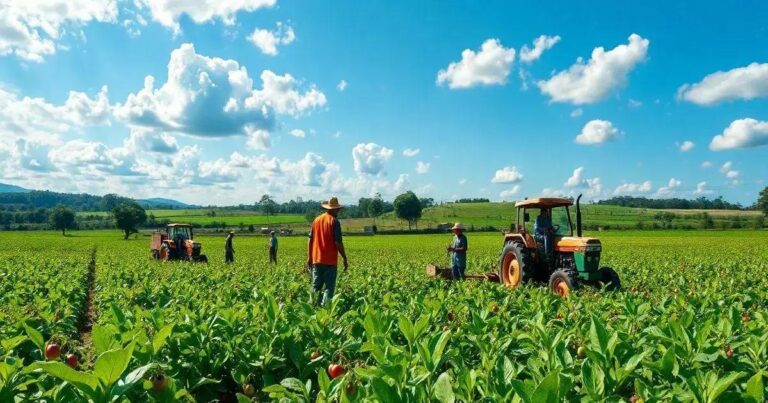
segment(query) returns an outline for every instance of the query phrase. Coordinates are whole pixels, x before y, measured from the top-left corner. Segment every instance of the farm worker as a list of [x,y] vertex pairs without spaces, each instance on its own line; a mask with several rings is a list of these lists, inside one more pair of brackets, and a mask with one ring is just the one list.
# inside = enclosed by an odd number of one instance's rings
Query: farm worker
[[337,198],[333,197],[327,202],[321,204],[325,212],[314,219],[309,236],[308,247],[307,265],[312,271],[312,287],[315,294],[319,294],[325,286],[322,296],[315,301],[322,306],[333,297],[334,293],[337,275],[338,255],[343,258],[344,270],[348,270],[348,262],[342,239],[341,226],[337,216],[342,207]]
[[234,232],[230,231],[226,239],[225,248],[225,263],[230,263],[234,261],[234,255],[233,242]]
[[454,237],[452,242],[448,249],[451,253],[452,275],[455,280],[462,280],[465,278],[466,262],[466,255],[468,244],[466,236],[464,235],[465,227],[460,223],[456,223],[451,229],[454,234]]
[[270,235],[271,235],[269,242],[269,255],[270,263],[274,263],[277,264],[277,258],[278,240],[275,231],[271,231]]
[[534,234],[536,241],[544,245],[544,253],[548,261],[552,251],[552,238],[553,230],[550,209],[545,208],[540,210],[540,212],[534,224]]

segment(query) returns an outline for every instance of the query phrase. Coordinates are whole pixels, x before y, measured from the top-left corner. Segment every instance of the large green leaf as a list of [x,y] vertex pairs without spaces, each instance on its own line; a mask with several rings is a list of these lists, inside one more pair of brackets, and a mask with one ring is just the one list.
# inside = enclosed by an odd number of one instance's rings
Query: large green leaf
[[61,362],[38,362],[27,368],[29,371],[39,368],[53,376],[70,383],[87,395],[93,397],[96,393],[99,387],[99,381],[97,377],[93,375],[77,371],[73,369]]
[[39,348],[42,355],[45,355],[45,342],[43,337],[41,333],[35,329],[25,323],[24,328],[27,335],[34,344]]
[[96,353],[96,354],[100,354],[111,349],[115,343],[115,332],[114,328],[110,325],[104,326],[97,325],[92,328],[91,336],[92,344]]
[[167,339],[172,333],[174,328],[174,324],[172,323],[165,326],[158,331],[155,335],[152,341],[153,350],[155,354],[162,348],[165,343]]
[[127,348],[111,350],[101,354],[97,359],[95,363],[93,372],[106,387],[109,387],[119,380],[129,364],[135,346],[135,342],[131,342]]
[[438,378],[434,385],[434,396],[442,403],[453,403],[455,400],[455,396],[451,382],[450,377],[447,372],[443,372]]
[[139,383],[143,381],[145,376],[148,371],[155,367],[155,364],[149,364],[138,368],[134,370],[128,374],[123,378],[112,388],[111,393],[113,398],[122,396]]
[[755,402],[765,402],[764,389],[763,376],[763,372],[764,371],[760,370],[753,376],[748,380],[746,388],[746,393],[749,397],[753,398]]
[[538,403],[542,402],[553,403],[558,403],[560,400],[559,396],[560,390],[560,370],[554,370],[546,376],[536,388],[531,396],[531,400]]
[[377,399],[378,400],[385,403],[393,402],[398,402],[401,400],[397,393],[396,389],[380,378],[373,378],[371,381],[371,386]]
[[736,373],[732,373],[718,380],[715,384],[710,392],[708,397],[708,401],[713,402],[724,392],[737,380],[744,376],[745,374],[741,372]]

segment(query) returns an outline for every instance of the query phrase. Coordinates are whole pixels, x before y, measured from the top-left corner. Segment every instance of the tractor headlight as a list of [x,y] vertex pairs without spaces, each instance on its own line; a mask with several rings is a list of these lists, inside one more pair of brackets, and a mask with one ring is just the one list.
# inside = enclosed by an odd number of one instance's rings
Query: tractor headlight
[[587,245],[585,251],[588,252],[600,252],[601,250],[601,245]]

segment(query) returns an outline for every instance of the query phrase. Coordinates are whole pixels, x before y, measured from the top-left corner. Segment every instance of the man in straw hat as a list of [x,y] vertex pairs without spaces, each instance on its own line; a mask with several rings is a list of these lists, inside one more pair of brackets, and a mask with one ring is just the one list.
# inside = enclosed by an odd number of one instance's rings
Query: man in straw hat
[[452,273],[454,280],[463,280],[466,268],[466,254],[468,245],[466,236],[464,234],[465,229],[464,225],[460,223],[456,223],[451,229],[455,236],[454,237],[452,242],[448,248],[448,250],[451,254]]
[[234,260],[234,255],[233,242],[234,232],[230,231],[227,236],[226,238],[225,247],[225,263],[232,263]]
[[345,271],[348,269],[348,262],[342,239],[341,226],[337,216],[342,207],[337,198],[333,197],[321,205],[325,212],[317,217],[313,222],[309,236],[307,265],[312,271],[312,285],[314,293],[319,294],[326,287],[321,297],[316,299],[316,304],[323,305],[333,297],[337,278],[338,254],[342,257]]

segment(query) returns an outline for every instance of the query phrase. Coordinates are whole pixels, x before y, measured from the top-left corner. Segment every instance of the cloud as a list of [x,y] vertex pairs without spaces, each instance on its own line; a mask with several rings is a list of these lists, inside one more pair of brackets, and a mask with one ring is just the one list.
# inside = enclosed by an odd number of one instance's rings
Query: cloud
[[161,133],[141,129],[131,130],[129,138],[124,143],[125,147],[138,152],[144,151],[165,154],[172,154],[178,152],[179,148],[176,138],[167,133]]
[[515,57],[515,50],[511,48],[504,48],[498,39],[487,39],[482,45],[480,50],[476,52],[470,49],[465,49],[462,53],[462,61],[450,63],[447,69],[440,70],[437,75],[437,84],[442,85],[447,83],[449,88],[454,89],[470,88],[479,85],[501,85],[505,84]]
[[352,151],[355,171],[359,174],[379,175],[384,173],[384,163],[390,159],[394,153],[392,149],[387,148],[374,143],[368,143],[366,144],[357,144]]
[[710,144],[710,149],[714,151],[760,147],[768,145],[768,121],[760,121],[750,118],[735,120],[720,134],[713,137]]
[[42,1],[20,0],[5,0],[0,7],[0,55],[7,55],[12,54],[23,60],[33,62],[42,62],[46,56],[53,55],[60,46],[60,42],[66,33],[78,34],[84,38],[80,28],[93,21],[108,23],[117,23],[118,8],[116,0],[48,0]]
[[629,38],[628,44],[620,45],[606,52],[603,47],[594,48],[590,60],[585,63],[581,58],[567,70],[558,73],[548,80],[542,80],[537,83],[542,93],[550,96],[552,102],[566,102],[578,105],[595,103],[607,97],[613,90],[626,84],[628,75],[638,64],[646,59],[649,41],[633,33]]
[[679,146],[679,150],[682,152],[687,152],[691,150],[695,147],[695,145],[692,141],[686,140]]
[[296,38],[293,28],[289,25],[277,22],[277,28],[271,31],[266,29],[255,29],[246,39],[260,49],[263,54],[273,56],[278,55],[278,45],[287,45],[293,42]]
[[703,161],[701,164],[701,168],[705,168],[704,169],[712,167],[712,163],[709,161]]
[[720,172],[728,179],[732,181],[732,185],[737,183],[737,179],[741,173],[739,171],[732,169],[734,164],[730,161],[726,161],[720,168]]
[[325,96],[313,87],[302,94],[296,89],[298,82],[288,74],[280,76],[268,70],[263,71],[260,76],[263,86],[262,90],[253,90],[253,82],[246,70],[237,61],[199,55],[192,44],[184,44],[172,52],[168,66],[168,80],[160,88],[155,88],[155,79],[151,75],[145,78],[143,89],[136,93],[129,94],[124,104],[115,106],[115,116],[135,127],[143,127],[203,137],[219,137],[245,134],[249,131],[270,130],[274,127],[275,114],[297,116],[326,104]]
[[502,191],[499,195],[502,199],[506,199],[519,193],[520,187],[520,185],[514,185],[512,188]]
[[305,133],[303,130],[299,129],[294,129],[289,132],[290,134],[291,135],[298,138],[303,138],[305,137]]
[[629,99],[628,103],[628,107],[632,109],[635,109],[640,107],[644,104],[642,102],[637,100],[631,99]]
[[652,182],[647,180],[639,184],[631,183],[626,183],[619,186],[614,190],[614,195],[618,196],[621,195],[637,194],[644,193],[649,193],[652,189]]
[[714,192],[713,191],[706,189],[707,183],[708,182],[703,181],[698,183],[696,189],[693,193],[697,195],[702,195],[711,194]]
[[525,44],[520,50],[520,60],[525,63],[530,63],[540,58],[544,51],[550,49],[561,40],[560,36],[551,36],[541,35],[533,41],[534,46],[532,50]]
[[496,171],[494,176],[491,180],[492,183],[508,184],[517,183],[523,180],[523,175],[518,170],[516,166],[508,166]]
[[406,157],[413,157],[417,156],[420,152],[420,149],[417,149],[407,148],[403,150],[402,154]]
[[59,167],[70,172],[101,177],[104,174],[124,176],[140,175],[139,171],[135,169],[135,158],[133,154],[122,148],[111,149],[101,142],[90,142],[82,140],[74,140],[52,148],[49,153],[50,161]]
[[700,82],[693,84],[685,84],[678,89],[678,98],[700,105],[712,105],[722,101],[738,99],[747,100],[768,96],[768,63],[761,64],[753,63],[745,67],[735,68],[728,71],[719,71],[708,75]]
[[430,168],[430,163],[422,162],[423,161],[418,161],[415,169],[418,174],[425,174],[429,172]]
[[610,121],[602,120],[590,120],[583,128],[581,132],[575,139],[576,143],[586,145],[601,144],[616,139],[619,134],[619,130],[613,126],[613,125]]
[[664,187],[660,187],[657,191],[657,196],[669,196],[673,194],[674,189],[678,188],[682,185],[681,181],[674,178],[670,178],[668,185]]
[[565,187],[577,189],[585,189],[588,196],[596,196],[602,193],[602,183],[600,177],[590,178],[583,178],[584,167],[579,167],[573,170],[573,174],[568,178],[564,184]]
[[149,9],[152,19],[165,27],[173,29],[176,33],[180,32],[179,20],[182,15],[186,15],[193,21],[198,24],[206,23],[214,19],[219,19],[226,25],[234,25],[236,14],[240,12],[251,12],[261,8],[267,8],[272,7],[276,4],[276,0],[238,0],[216,1],[188,1],[166,0],[137,0],[138,4]]
[[249,148],[257,150],[266,150],[271,148],[271,139],[270,132],[265,130],[246,128],[246,131],[248,138],[246,145]]
[[345,90],[348,85],[348,83],[344,80],[342,79],[337,85],[337,89],[342,92]]
[[570,117],[574,118],[582,116],[583,112],[583,109],[581,108],[576,108],[570,113]]

